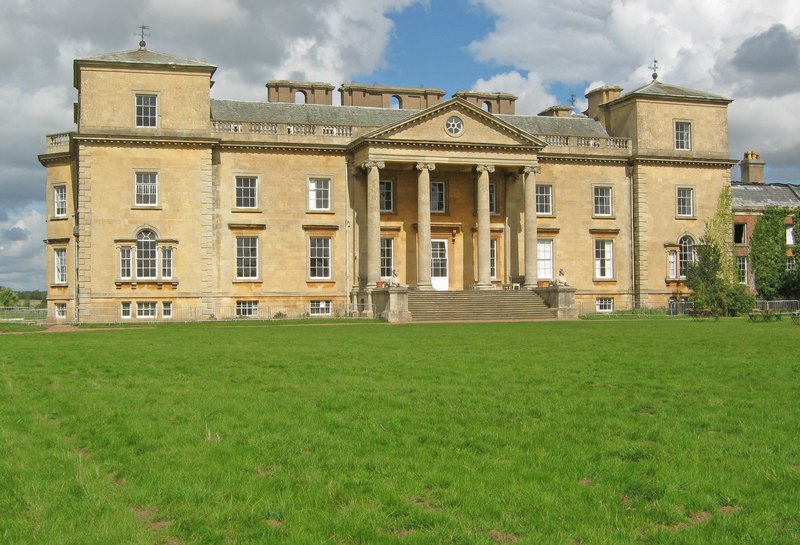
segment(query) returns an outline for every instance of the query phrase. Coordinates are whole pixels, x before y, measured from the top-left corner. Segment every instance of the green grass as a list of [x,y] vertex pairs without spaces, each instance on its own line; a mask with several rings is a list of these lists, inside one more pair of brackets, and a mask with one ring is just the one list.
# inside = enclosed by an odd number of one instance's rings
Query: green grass
[[188,324],[43,335],[0,336],[0,543],[112,544],[492,544],[785,544],[800,542],[800,364],[794,351],[800,329],[789,322],[755,324],[727,318],[717,322],[665,321],[469,324],[254,327],[249,324]]
[[44,325],[26,322],[27,323],[4,322],[0,322],[0,333],[19,332],[32,332],[41,331],[47,328]]

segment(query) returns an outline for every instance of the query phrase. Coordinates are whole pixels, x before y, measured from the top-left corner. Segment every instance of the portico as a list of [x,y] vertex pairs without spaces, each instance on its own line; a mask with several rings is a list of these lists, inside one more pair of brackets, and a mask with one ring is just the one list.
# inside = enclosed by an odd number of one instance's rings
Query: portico
[[456,98],[356,140],[350,148],[355,179],[352,195],[356,219],[357,255],[362,256],[354,264],[358,281],[355,288],[371,291],[385,278],[390,262],[399,283],[421,291],[436,289],[462,290],[467,289],[490,290],[509,283],[512,277],[525,276],[525,288],[536,288],[536,192],[537,153],[544,145],[534,137],[509,125],[461,99]]

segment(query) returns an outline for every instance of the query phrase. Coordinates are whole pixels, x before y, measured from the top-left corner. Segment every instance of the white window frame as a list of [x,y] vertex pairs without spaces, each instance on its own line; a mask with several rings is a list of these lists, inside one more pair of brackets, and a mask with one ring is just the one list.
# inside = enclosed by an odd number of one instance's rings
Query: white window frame
[[119,248],[120,254],[120,266],[119,270],[121,279],[128,279],[132,278],[133,248],[128,246],[124,246]]
[[490,238],[490,278],[493,279],[497,279],[497,273],[498,265],[497,261],[498,239],[496,238]]
[[396,210],[396,206],[395,202],[396,196],[395,189],[396,185],[394,180],[388,179],[381,179],[379,182],[379,205],[381,213],[394,213]]
[[612,186],[602,185],[593,186],[593,216],[598,217],[613,217],[614,213],[613,198],[614,191]]
[[550,184],[536,184],[535,190],[536,194],[536,215],[550,216],[553,215],[553,186]]
[[132,316],[132,309],[131,307],[132,303],[128,301],[124,301],[126,302],[121,302],[120,311],[120,315],[122,319],[130,319]]
[[332,313],[332,300],[312,300],[310,303],[309,314],[312,316],[330,316]]
[[259,237],[255,236],[236,236],[236,269],[235,276],[237,280],[251,280],[259,278]]
[[331,211],[332,181],[331,177],[312,177],[308,179],[308,210],[314,212],[324,212]]
[[329,236],[321,236],[315,235],[308,238],[308,262],[309,266],[308,270],[309,278],[313,280],[330,280],[332,277],[332,238]]
[[54,248],[54,284],[60,284],[62,285],[67,284],[67,253],[66,248]]
[[136,93],[134,101],[135,105],[135,126],[138,128],[156,128],[158,125],[158,95],[151,93]]
[[494,182],[489,182],[489,211],[491,215],[498,215],[497,189],[497,184]]
[[676,217],[691,218],[695,217],[694,187],[681,186],[676,188]]
[[160,255],[161,270],[161,279],[172,279],[174,270],[174,249],[170,246],[164,246],[160,248],[161,256]]
[[679,278],[678,271],[678,250],[668,250],[667,255],[667,278],[674,279]]
[[794,245],[795,243],[794,225],[786,225],[786,245]]
[[138,171],[134,173],[135,197],[135,206],[151,207],[158,206],[158,173],[153,171]]
[[[747,230],[747,223],[734,223],[734,244],[741,245],[747,245],[748,241]],[[741,239],[738,243],[736,240],[736,235],[737,227],[741,227]]]
[[173,316],[173,303],[170,301],[162,301],[161,306],[161,310],[162,308],[161,314],[162,318],[167,319],[171,319]]
[[66,319],[67,313],[67,304],[63,302],[55,302],[54,307],[55,319]]
[[679,120],[674,121],[674,140],[675,150],[682,151],[687,151],[692,149],[692,125],[691,121]]
[[[442,180],[432,180],[430,183],[430,212],[433,214],[447,214],[448,205],[448,191],[447,182]],[[441,199],[434,199],[434,197],[441,195]],[[441,191],[434,189],[437,188],[441,188]]]
[[235,176],[234,187],[234,208],[242,210],[252,210],[258,208],[258,177],[254,176]]
[[601,313],[609,313],[614,311],[614,297],[598,297],[595,299],[596,307],[596,312]]
[[688,266],[696,260],[696,242],[691,235],[686,234],[680,237],[678,241],[679,250],[678,251],[678,272],[679,278],[685,278]]
[[155,319],[157,316],[157,302],[153,301],[136,301],[136,319]]
[[[156,279],[158,272],[158,239],[155,232],[148,229],[144,229],[137,234],[135,257],[136,265],[136,278],[148,280]],[[150,249],[150,243],[152,246],[152,255],[149,255]],[[143,247],[146,242],[148,244],[148,248]]]
[[237,300],[235,304],[235,316],[238,318],[257,318],[259,314],[258,313],[258,300]]
[[537,239],[537,278],[544,280],[553,280],[554,270],[553,251],[554,243],[553,239]]
[[793,256],[787,256],[786,259],[786,270],[789,271],[794,269],[795,267],[795,257]]
[[736,256],[736,271],[737,281],[741,284],[747,284],[748,276],[749,265],[747,256]]
[[394,238],[388,237],[381,238],[380,259],[380,278],[389,279],[393,276],[394,264]]
[[54,217],[62,218],[67,216],[67,192],[66,185],[62,184],[54,185]]
[[614,241],[607,239],[594,239],[594,276],[596,280],[609,280],[614,279]]

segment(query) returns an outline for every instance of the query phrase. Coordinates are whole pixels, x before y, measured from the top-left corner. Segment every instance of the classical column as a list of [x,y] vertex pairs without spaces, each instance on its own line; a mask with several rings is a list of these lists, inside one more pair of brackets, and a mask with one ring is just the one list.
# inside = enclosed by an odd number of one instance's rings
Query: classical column
[[537,287],[538,264],[537,259],[537,247],[538,241],[536,207],[536,176],[540,171],[540,167],[536,166],[525,167],[521,175],[524,179],[524,192],[525,196],[524,201],[525,206],[524,211],[524,269],[525,277],[524,288],[528,289],[532,289]]
[[478,173],[477,196],[477,239],[478,246],[477,250],[478,262],[478,276],[477,289],[492,289],[490,270],[490,225],[489,192],[489,174],[495,171],[495,167],[491,165],[477,165],[476,169]]
[[431,227],[430,204],[430,171],[435,170],[435,164],[429,163],[417,163],[416,167],[418,171],[418,238],[417,289],[424,290],[432,290],[431,279]]
[[380,280],[380,211],[379,170],[385,167],[384,162],[366,161],[361,166],[367,173],[367,288],[375,288],[378,280]]

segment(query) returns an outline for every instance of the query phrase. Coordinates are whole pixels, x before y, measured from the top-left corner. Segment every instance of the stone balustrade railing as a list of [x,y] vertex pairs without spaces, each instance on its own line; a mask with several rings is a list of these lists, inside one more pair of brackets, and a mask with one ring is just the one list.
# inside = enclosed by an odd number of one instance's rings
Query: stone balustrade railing
[[537,135],[547,143],[548,147],[568,147],[591,148],[597,148],[623,150],[627,150],[631,148],[630,139],[626,138],[602,137],[570,136],[562,135]]
[[69,144],[70,132],[65,132],[61,133],[51,134],[46,136],[46,145],[48,149],[60,147],[67,147]]
[[282,134],[296,136],[312,136],[316,135],[329,136],[348,137],[352,135],[352,127],[348,126],[330,125],[299,124],[295,123],[284,124],[280,123],[260,122],[220,121],[212,121],[212,128],[214,132],[247,133],[258,134],[277,135]]

